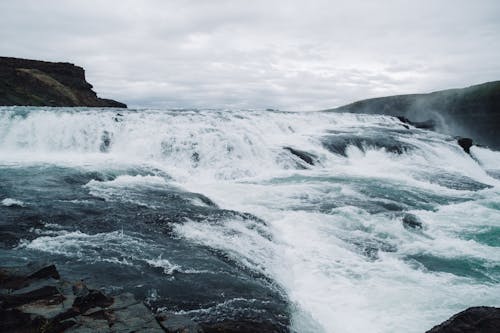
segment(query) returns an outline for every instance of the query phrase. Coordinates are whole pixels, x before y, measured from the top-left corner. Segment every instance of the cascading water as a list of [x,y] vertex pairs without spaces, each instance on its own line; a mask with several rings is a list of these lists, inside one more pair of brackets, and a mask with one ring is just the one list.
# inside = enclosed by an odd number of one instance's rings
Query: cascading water
[[203,110],[141,110],[0,108],[0,117],[0,213],[3,217],[0,257],[7,262],[29,261],[41,257],[61,264],[66,272],[85,272],[98,284],[114,288],[129,288],[155,306],[183,313],[202,323],[241,319],[268,322],[279,330],[303,332],[422,332],[457,312],[473,305],[500,305],[500,153],[474,146],[469,157],[450,137],[406,126],[393,117],[314,112]]

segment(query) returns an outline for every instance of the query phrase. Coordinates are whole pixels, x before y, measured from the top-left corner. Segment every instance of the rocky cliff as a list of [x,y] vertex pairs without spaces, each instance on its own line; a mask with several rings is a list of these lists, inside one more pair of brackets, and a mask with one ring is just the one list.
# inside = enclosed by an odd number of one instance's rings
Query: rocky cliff
[[0,105],[48,106],[64,106],[113,107],[126,108],[125,104],[112,100],[99,98],[96,93],[92,90],[92,85],[85,80],[85,74],[84,69],[69,63],[59,63],[4,57],[0,57]]
[[495,81],[460,89],[453,89],[424,94],[401,95],[369,99],[360,101],[334,109],[331,111],[377,114],[383,114],[404,117],[413,122],[421,122],[434,123],[437,131],[452,135],[473,138],[475,142],[500,150],[500,81]]

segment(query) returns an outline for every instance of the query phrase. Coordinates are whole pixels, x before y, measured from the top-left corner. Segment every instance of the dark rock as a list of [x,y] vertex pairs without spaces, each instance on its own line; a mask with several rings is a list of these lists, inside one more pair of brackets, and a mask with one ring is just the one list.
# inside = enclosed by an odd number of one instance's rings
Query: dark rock
[[385,149],[387,152],[397,154],[402,154],[415,148],[409,143],[399,141],[395,138],[391,136],[381,137],[372,137],[368,136],[364,137],[359,136],[355,136],[351,134],[337,134],[335,135],[324,136],[322,139],[322,143],[324,147],[333,153],[344,156],[347,156],[347,148],[350,146],[354,146],[363,151],[367,148]]
[[103,293],[97,290],[89,290],[85,296],[81,296],[77,297],[74,301],[73,306],[74,307],[78,308],[81,313],[85,312],[89,309],[95,307],[107,307],[113,304],[113,298],[107,296]]
[[473,145],[473,140],[469,138],[459,138],[457,141],[457,142],[463,149],[466,153],[470,155],[470,149]]
[[198,152],[194,152],[191,156],[191,160],[195,163],[198,163],[200,160],[200,156]]
[[426,333],[496,333],[500,332],[500,308],[490,307],[471,307],[453,316],[449,319],[441,324],[436,326]]
[[[429,119],[424,121],[416,122],[418,121],[411,121],[407,118],[402,116],[398,116],[395,118],[398,118],[402,123],[411,125],[417,128],[421,129],[434,130],[437,124],[436,123],[433,119]],[[408,129],[410,128],[406,126],[404,126]]]
[[[141,302],[136,300],[132,294],[128,293],[121,294],[113,298],[97,290],[88,288],[82,281],[72,284],[60,280],[59,274],[55,266],[50,265],[31,273],[25,268],[0,269],[0,332],[17,332],[21,333],[42,332],[48,333],[71,332],[77,333],[104,332],[140,332],[157,333],[164,332],[151,311]],[[20,286],[20,290],[14,291],[6,287],[6,283]],[[191,321],[190,327],[197,327]]]
[[40,269],[28,276],[28,279],[43,279],[52,278],[58,280],[60,279],[60,276],[55,266],[56,265],[50,265]]
[[426,94],[418,94],[391,96],[363,100],[327,111],[390,115],[403,117],[412,123],[419,122],[421,126],[429,120],[435,121],[435,131],[450,135],[474,138],[476,142],[494,149],[500,149],[500,138],[498,134],[500,121],[500,81],[495,81],[472,86],[461,89],[453,89],[434,92]]
[[80,297],[80,298],[85,297],[89,294],[89,290],[85,284],[81,281],[77,282],[72,286],[72,291],[75,296]]
[[76,320],[72,319],[68,320],[62,321],[53,321],[48,323],[48,324],[43,327],[43,331],[47,333],[58,333],[63,332],[77,324]]
[[43,279],[47,279],[51,278],[56,280],[60,278],[57,270],[54,265],[50,265],[39,269],[32,273],[28,271],[23,272],[12,269],[0,269],[0,288],[10,289],[15,290],[23,288],[33,282],[33,280]]
[[194,322],[189,318],[185,316],[180,315],[171,313],[161,313],[157,314],[156,318],[160,325],[166,332],[171,333],[203,333],[203,329],[198,324]]
[[119,309],[115,309],[110,317],[111,321],[109,321],[112,326],[112,332],[149,332],[147,333],[164,332],[149,309],[142,303],[138,302],[125,308]]
[[114,118],[113,118],[115,122],[119,122],[123,121],[123,114],[119,113],[118,112]]
[[315,155],[307,152],[289,147],[283,147],[283,149],[288,151],[299,158],[303,161],[310,165],[314,165],[316,163],[314,163],[317,158]]
[[422,229],[423,227],[421,220],[416,216],[412,214],[408,214],[408,213],[404,215],[402,220],[403,226],[407,229]]
[[202,326],[204,333],[257,333],[255,332],[263,333],[267,333],[288,332],[288,329],[283,327],[277,326],[271,323],[267,322],[241,321],[224,321],[219,323],[209,324],[205,324]]
[[55,106],[59,107],[66,106],[111,107],[126,108],[125,104],[112,100],[99,98],[96,93],[92,90],[92,85],[86,82],[84,69],[69,63],[58,63],[14,58],[4,57],[0,57],[0,105],[50,106]]
[[40,317],[33,317],[29,314],[28,314],[16,309],[4,310],[0,310],[0,332],[22,333],[27,332],[41,332],[43,326],[45,326],[47,322],[44,318]]
[[393,244],[379,239],[373,238],[368,238],[360,239],[352,238],[347,241],[357,248],[360,253],[364,255],[367,259],[371,260],[375,260],[379,259],[379,252],[397,252],[397,247]]
[[3,308],[10,308],[26,304],[43,300],[47,304],[57,304],[61,303],[64,298],[64,296],[60,294],[58,289],[53,286],[44,286],[44,287],[28,292],[20,294],[0,295],[0,303]]

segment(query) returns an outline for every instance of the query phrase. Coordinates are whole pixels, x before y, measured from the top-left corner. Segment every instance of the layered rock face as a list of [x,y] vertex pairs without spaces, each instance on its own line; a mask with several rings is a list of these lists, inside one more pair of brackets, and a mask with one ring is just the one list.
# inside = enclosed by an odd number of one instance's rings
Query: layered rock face
[[500,151],[500,138],[498,134],[500,130],[500,80],[460,89],[454,89],[439,91],[427,94],[418,94],[393,96],[369,99],[360,101],[334,109],[332,111],[389,115],[403,117],[412,122],[433,124],[436,131],[456,136],[473,138],[475,142]]
[[0,57],[0,105],[45,106],[65,106],[72,107],[76,106],[99,107],[111,107],[126,108],[125,104],[112,100],[99,98],[96,93],[92,90],[92,85],[85,80],[85,74],[84,69],[69,63],[58,63],[14,58],[4,57]]

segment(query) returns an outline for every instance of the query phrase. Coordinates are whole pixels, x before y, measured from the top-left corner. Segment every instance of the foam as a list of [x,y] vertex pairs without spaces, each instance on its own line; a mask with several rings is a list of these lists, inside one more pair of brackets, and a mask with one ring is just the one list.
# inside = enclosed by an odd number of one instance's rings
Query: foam
[[23,201],[11,198],[6,198],[1,201],[1,203],[2,205],[8,207],[23,207],[26,205]]

